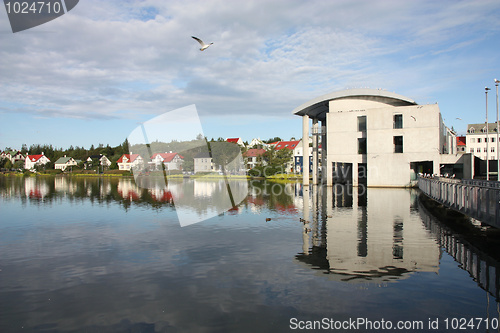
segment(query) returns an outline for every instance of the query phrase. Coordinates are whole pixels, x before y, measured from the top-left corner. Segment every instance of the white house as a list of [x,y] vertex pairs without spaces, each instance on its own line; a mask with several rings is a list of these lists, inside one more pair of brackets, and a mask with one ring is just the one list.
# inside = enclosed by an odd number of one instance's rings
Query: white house
[[151,169],[158,170],[162,170],[162,162],[164,166],[164,170],[182,170],[183,156],[173,152],[167,153],[155,153],[152,157],[151,162],[149,162]]
[[0,154],[0,158],[6,158],[10,160],[12,164],[13,164],[19,161],[23,161],[25,160],[25,156],[19,151],[5,151]]
[[242,139],[240,138],[227,138],[226,141],[229,142],[237,144],[242,147],[244,147],[244,143]]
[[499,133],[497,133],[497,123],[488,123],[488,131],[486,131],[486,123],[481,124],[470,124],[467,126],[466,141],[466,152],[471,154],[484,160],[488,159],[491,160],[497,160],[499,155],[498,154],[498,145]]
[[45,156],[43,152],[39,155],[27,155],[25,159],[25,164],[24,168],[28,170],[32,170],[35,166],[40,165],[44,165],[50,162],[50,160]]
[[268,145],[265,143],[259,138],[254,138],[248,145],[249,148],[267,148]]
[[[99,161],[99,165],[100,165],[104,167],[108,167],[111,165],[111,161],[104,155],[100,154],[99,155],[95,155],[89,156],[86,160],[86,165],[92,165],[92,164],[94,160],[95,161]],[[93,165],[93,166],[97,166],[95,165]]]
[[211,172],[215,171],[215,169],[214,164],[209,152],[205,152],[201,152],[195,155],[193,159],[194,159],[194,173],[203,172]]
[[75,166],[78,164],[76,160],[71,157],[67,157],[65,154],[65,156],[58,159],[54,164],[54,169],[58,169],[64,171],[65,171],[67,167],[71,166]]
[[133,168],[142,168],[144,165],[144,161],[142,157],[138,154],[124,154],[118,159],[117,164],[120,170],[130,170]]

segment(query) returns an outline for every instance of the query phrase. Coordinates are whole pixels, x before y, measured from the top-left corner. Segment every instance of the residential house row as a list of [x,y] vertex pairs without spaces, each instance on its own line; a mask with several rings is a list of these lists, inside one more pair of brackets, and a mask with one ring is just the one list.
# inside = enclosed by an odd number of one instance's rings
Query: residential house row
[[[266,163],[263,156],[267,149],[272,148],[276,150],[288,149],[293,151],[292,156],[286,167],[287,172],[292,172],[300,173],[302,168],[302,140],[280,141],[267,144],[259,139],[253,139],[243,154],[245,166],[245,172],[257,166],[265,166]],[[156,153],[147,160],[139,154],[123,154],[117,161],[118,170],[130,170],[134,168],[152,170],[183,170],[182,166],[184,161],[184,157],[178,153],[172,151],[163,153]],[[24,168],[28,170],[32,170],[38,165],[45,165],[51,161],[44,153],[33,155],[25,155],[18,151],[5,151],[0,154],[0,158],[7,158],[13,163],[20,161],[24,161]],[[215,165],[212,158],[208,152],[203,152],[194,156],[194,172],[221,172],[220,167]],[[109,168],[111,164],[109,158],[101,154],[89,156],[84,162],[85,169],[89,169],[98,166],[105,168]],[[65,171],[70,169],[74,166],[79,165],[82,161],[69,156],[65,155],[54,162],[54,169]],[[237,144],[242,148],[245,147],[242,138],[229,138],[225,141]],[[308,164],[312,167],[312,156]]]

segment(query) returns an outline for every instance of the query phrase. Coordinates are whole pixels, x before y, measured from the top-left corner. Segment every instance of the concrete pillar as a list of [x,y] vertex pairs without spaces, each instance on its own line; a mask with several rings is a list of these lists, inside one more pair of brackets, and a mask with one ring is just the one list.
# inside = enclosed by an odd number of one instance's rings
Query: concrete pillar
[[309,186],[309,117],[305,114],[302,119],[303,119],[303,134],[302,138],[303,150],[303,164],[302,162],[303,184],[305,186]]
[[321,183],[326,185],[327,181],[327,176],[326,178],[327,172],[326,168],[327,164],[327,152],[326,131],[326,120],[321,122],[321,160],[322,158],[321,165],[321,171],[322,169],[321,176]]
[[352,185],[356,187],[357,185],[358,187],[358,179],[359,167],[358,169],[359,164],[357,162],[353,161],[352,166]]
[[318,137],[319,133],[318,129],[319,127],[317,118],[313,118],[312,136],[313,143],[312,156],[312,184],[317,186],[318,182],[318,177],[317,173],[318,167],[318,156],[319,152],[318,147]]

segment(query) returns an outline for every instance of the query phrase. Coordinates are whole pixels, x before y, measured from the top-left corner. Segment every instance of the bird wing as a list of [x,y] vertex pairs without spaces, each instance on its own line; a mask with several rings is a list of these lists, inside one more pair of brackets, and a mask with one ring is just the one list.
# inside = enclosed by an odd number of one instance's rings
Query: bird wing
[[206,44],[200,39],[194,36],[192,36],[192,38],[199,42],[201,46],[205,46]]

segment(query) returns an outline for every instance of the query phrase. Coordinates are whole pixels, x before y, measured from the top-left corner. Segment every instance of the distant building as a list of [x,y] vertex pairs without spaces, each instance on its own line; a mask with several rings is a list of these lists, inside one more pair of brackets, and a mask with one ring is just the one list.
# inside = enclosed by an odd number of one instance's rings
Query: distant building
[[85,167],[91,168],[99,165],[104,167],[107,168],[111,165],[111,161],[104,155],[101,154],[97,155],[93,155],[88,157],[85,162]]
[[142,157],[138,154],[124,154],[118,159],[117,164],[120,170],[130,170],[134,168],[142,169],[144,166],[144,161]]
[[164,166],[164,170],[182,170],[183,156],[173,152],[167,153],[157,153],[153,155],[150,164],[152,169],[158,170],[162,170],[162,162]]
[[244,143],[242,139],[240,138],[227,138],[226,141],[229,142],[237,144],[241,146],[242,147],[244,147]]
[[27,155],[25,159],[25,164],[24,168],[28,170],[31,170],[35,168],[35,166],[40,165],[44,165],[50,162],[50,158],[49,160],[42,151],[42,154],[36,155]]
[[484,160],[488,159],[491,160],[498,160],[497,139],[497,123],[488,123],[488,131],[486,131],[486,123],[480,124],[470,124],[467,126],[466,141],[466,145],[467,153],[471,153],[471,154]]
[[263,155],[265,154],[266,150],[261,148],[260,149],[252,148],[243,153],[243,156],[245,161],[246,169],[248,170],[252,169],[257,166],[260,166],[265,165],[265,160],[264,162]]
[[456,138],[457,142],[456,140],[457,153],[460,154],[464,154],[467,152],[466,149],[466,136],[457,136]]
[[195,155],[193,159],[194,161],[194,173],[205,172],[211,172],[215,171],[214,163],[210,154],[207,150],[206,152],[201,152]]
[[75,166],[78,164],[76,160],[71,157],[67,157],[65,154],[65,156],[58,159],[54,164],[54,169],[58,169],[64,171],[69,167],[74,166]]
[[25,156],[19,151],[5,151],[0,154],[0,158],[5,158],[10,160],[12,164],[13,164],[19,161],[23,161],[25,160]]
[[259,138],[254,138],[248,145],[249,148],[267,148],[268,145],[265,143]]

